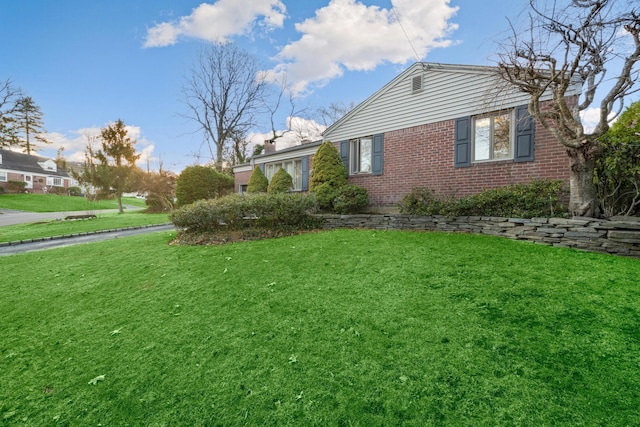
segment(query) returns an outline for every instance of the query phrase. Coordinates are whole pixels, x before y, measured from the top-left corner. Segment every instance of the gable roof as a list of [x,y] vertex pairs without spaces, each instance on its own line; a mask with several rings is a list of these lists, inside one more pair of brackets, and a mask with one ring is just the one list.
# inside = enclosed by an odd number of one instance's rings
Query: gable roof
[[[416,62],[325,130],[322,135],[325,140],[340,141],[346,139],[375,134],[497,110],[516,107],[527,103],[530,97],[498,78],[497,67],[485,66],[444,64]],[[573,86],[567,95],[579,94],[579,87]],[[420,84],[416,91],[416,81]]]
[[8,150],[0,149],[0,154],[1,160],[0,165],[0,169],[21,172],[31,173],[44,176],[52,176],[69,177],[68,173],[64,170],[58,167],[54,170],[45,169],[42,164],[49,162],[55,162],[49,158],[21,153]]

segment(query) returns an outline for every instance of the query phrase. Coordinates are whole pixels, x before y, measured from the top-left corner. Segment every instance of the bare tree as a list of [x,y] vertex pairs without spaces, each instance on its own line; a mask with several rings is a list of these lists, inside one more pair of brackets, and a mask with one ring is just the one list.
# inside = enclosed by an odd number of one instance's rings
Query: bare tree
[[[638,79],[640,55],[640,9],[636,1],[625,0],[530,0],[529,27],[524,29],[512,26],[513,34],[499,54],[498,70],[502,79],[530,96],[528,107],[530,114],[566,148],[570,161],[570,211],[577,216],[594,216],[596,207],[596,192],[593,178],[595,163],[602,151],[598,138],[608,131],[610,121],[622,110],[625,98],[637,91],[634,86]],[[599,108],[599,121],[593,130],[584,129],[580,113],[594,107]],[[581,85],[581,97],[568,97],[574,85]],[[544,102],[550,96],[550,101]]]
[[183,100],[189,112],[186,117],[196,122],[204,135],[212,158],[218,169],[222,169],[225,146],[232,143],[234,136],[246,133],[255,123],[255,117],[264,103],[267,88],[269,84],[264,73],[260,73],[257,61],[253,56],[232,44],[215,43],[202,48],[195,61],[189,77],[185,79],[182,90]]
[[324,126],[330,126],[345,115],[354,108],[355,108],[356,104],[352,101],[346,105],[344,102],[334,102],[325,107],[321,107],[317,110],[320,121]]

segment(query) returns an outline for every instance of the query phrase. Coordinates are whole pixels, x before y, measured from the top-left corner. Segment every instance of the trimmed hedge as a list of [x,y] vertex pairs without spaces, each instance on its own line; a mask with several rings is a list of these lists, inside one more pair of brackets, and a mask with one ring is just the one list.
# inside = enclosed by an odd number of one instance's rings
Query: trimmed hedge
[[317,220],[310,215],[314,210],[315,204],[314,196],[308,194],[288,193],[267,194],[263,193],[242,195],[235,194],[216,199],[201,200],[173,211],[170,215],[170,219],[176,227],[181,228],[190,233],[223,231],[224,230],[240,230],[249,228],[280,229],[285,228],[306,229],[315,228]]
[[555,216],[560,217],[566,215],[568,211],[563,202],[566,197],[566,191],[563,187],[564,183],[560,180],[535,180],[527,184],[516,184],[494,189],[487,190],[474,195],[459,199],[452,199],[438,196],[431,190],[421,187],[415,188],[405,196],[399,205],[400,213],[419,215],[472,216],[486,216],[526,218]]

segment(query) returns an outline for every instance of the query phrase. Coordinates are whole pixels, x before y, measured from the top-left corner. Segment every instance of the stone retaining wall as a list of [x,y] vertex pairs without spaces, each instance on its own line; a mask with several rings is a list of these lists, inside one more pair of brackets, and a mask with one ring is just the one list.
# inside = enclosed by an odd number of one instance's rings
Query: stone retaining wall
[[497,217],[466,216],[458,217],[429,216],[360,214],[358,215],[319,215],[324,221],[324,229],[347,228],[447,231],[452,232],[466,232],[498,236],[518,240],[525,240],[555,246],[573,248],[588,251],[608,253],[640,258],[640,218],[632,217],[616,217],[611,219],[577,218],[572,219],[554,218],[536,218],[528,219]]

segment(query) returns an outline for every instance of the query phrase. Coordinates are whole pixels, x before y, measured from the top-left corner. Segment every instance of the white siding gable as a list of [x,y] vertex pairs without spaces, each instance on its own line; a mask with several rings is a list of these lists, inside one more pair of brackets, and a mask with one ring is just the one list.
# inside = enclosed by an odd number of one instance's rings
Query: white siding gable
[[52,160],[50,159],[43,162],[38,162],[39,165],[46,171],[50,171],[57,172],[57,164]]
[[[391,131],[502,109],[510,108],[528,103],[528,95],[507,87],[495,74],[496,69],[492,67],[449,65],[416,63],[327,129],[323,134],[323,139],[335,142],[347,139]],[[421,90],[416,91],[414,77],[423,76]]]

